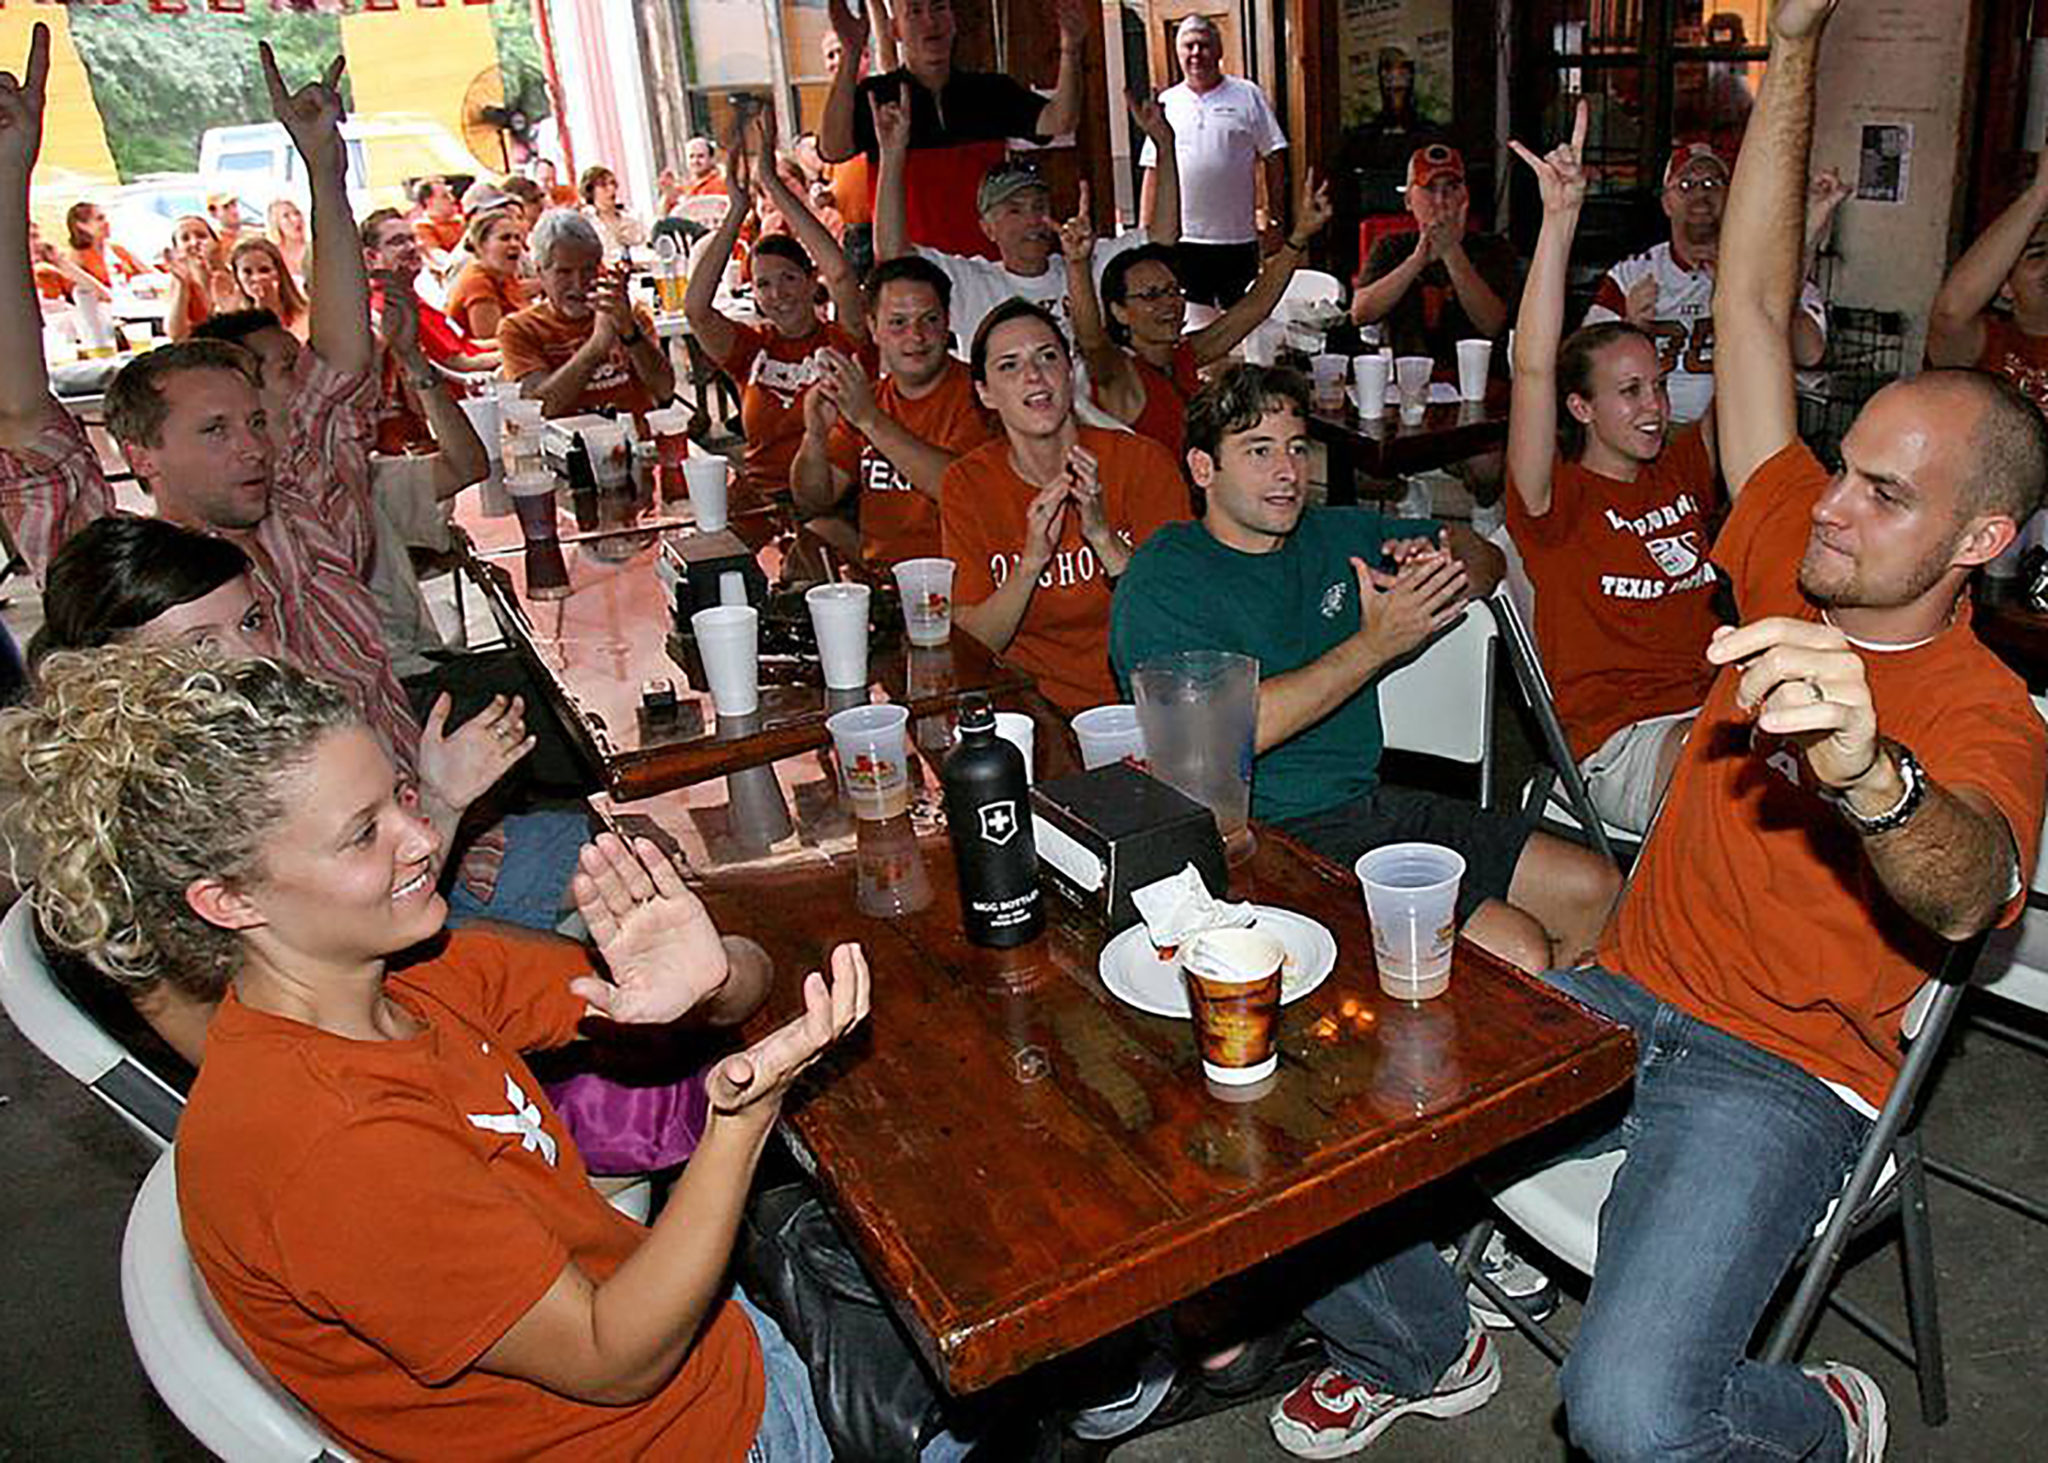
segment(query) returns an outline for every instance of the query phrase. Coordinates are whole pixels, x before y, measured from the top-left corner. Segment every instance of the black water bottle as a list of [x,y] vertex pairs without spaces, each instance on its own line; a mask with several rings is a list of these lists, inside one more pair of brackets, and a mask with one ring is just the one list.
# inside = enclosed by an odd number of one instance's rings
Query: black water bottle
[[994,715],[985,697],[971,696],[963,701],[959,718],[960,742],[942,767],[944,805],[956,863],[965,934],[971,944],[993,948],[1013,947],[1037,938],[1044,928],[1044,913],[1024,762],[1020,750],[997,736]]
[[565,463],[570,493],[572,513],[579,532],[593,532],[599,527],[598,494],[593,466],[585,440],[580,432],[572,436]]

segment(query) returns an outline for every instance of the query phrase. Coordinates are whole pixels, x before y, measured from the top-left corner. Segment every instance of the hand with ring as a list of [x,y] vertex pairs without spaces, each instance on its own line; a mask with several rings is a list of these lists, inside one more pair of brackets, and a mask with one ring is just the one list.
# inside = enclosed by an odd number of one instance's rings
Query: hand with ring
[[424,792],[459,812],[480,797],[537,744],[525,725],[523,698],[498,696],[452,733],[446,729],[453,702],[445,692],[434,703],[421,734],[418,765]]

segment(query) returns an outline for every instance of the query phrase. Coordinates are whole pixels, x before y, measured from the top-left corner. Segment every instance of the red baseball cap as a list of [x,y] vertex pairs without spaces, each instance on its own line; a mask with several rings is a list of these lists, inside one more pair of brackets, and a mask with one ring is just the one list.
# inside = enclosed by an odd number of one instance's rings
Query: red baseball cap
[[1678,144],[1672,153],[1664,173],[1663,187],[1669,189],[1687,170],[1703,165],[1709,165],[1718,170],[1725,179],[1733,173],[1729,161],[1706,140],[1695,139]]
[[1406,186],[1411,189],[1428,187],[1439,178],[1450,177],[1462,183],[1465,179],[1465,166],[1458,150],[1445,144],[1435,143],[1416,150],[1409,160]]

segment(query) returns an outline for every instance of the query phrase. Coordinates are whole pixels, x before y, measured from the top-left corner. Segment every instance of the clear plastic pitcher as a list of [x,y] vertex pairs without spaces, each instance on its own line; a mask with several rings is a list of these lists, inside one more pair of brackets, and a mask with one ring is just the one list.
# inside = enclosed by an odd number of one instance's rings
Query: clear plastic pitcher
[[1213,810],[1229,859],[1234,862],[1250,854],[1254,842],[1248,826],[1258,698],[1258,664],[1251,656],[1198,649],[1147,659],[1132,675],[1132,685],[1152,774]]

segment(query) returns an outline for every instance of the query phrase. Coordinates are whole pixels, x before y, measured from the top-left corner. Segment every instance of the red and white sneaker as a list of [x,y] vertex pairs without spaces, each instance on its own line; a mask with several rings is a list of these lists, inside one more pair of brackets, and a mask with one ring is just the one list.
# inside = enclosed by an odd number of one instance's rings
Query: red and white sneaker
[[1803,1372],[1820,1384],[1843,1415],[1847,1438],[1846,1463],[1882,1463],[1888,1440],[1887,1404],[1884,1394],[1873,1378],[1856,1367],[1835,1361],[1803,1367]]
[[1412,1414],[1442,1419],[1462,1415],[1484,1405],[1499,1388],[1501,1372],[1497,1353],[1485,1330],[1474,1327],[1469,1333],[1464,1351],[1427,1396],[1403,1398],[1351,1377],[1335,1367],[1326,1367],[1277,1402],[1268,1420],[1278,1445],[1294,1456],[1311,1459],[1335,1459],[1363,1450],[1397,1419]]

